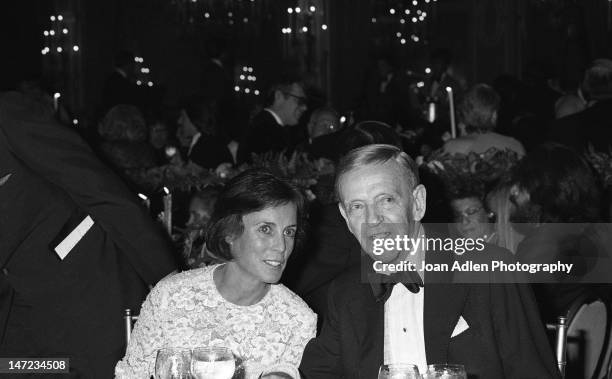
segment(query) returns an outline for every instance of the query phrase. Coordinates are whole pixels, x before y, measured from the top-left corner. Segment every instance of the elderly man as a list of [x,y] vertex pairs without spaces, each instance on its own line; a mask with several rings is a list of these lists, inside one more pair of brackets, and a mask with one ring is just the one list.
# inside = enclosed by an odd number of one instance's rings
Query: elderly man
[[288,77],[281,80],[271,88],[268,101],[268,106],[255,116],[248,128],[240,144],[238,152],[238,163],[249,162],[253,153],[259,154],[271,151],[279,152],[290,148],[292,143],[289,127],[297,125],[303,112],[307,109],[306,96],[303,85],[295,78]]
[[[527,287],[514,284],[452,284],[452,272],[393,272],[377,269],[370,260],[363,268],[348,272],[334,281],[329,291],[329,309],[320,335],[307,345],[300,368],[306,378],[376,378],[380,364],[413,363],[423,372],[428,364],[449,362],[464,365],[470,377],[485,378],[555,378],[559,375],[530,291]],[[336,185],[340,211],[351,232],[360,243],[363,251],[375,261],[394,264],[405,262],[420,267],[423,262],[432,263],[451,262],[454,254],[417,248],[410,251],[393,248],[379,252],[372,248],[378,238],[393,239],[401,235],[416,239],[433,234],[428,230],[426,234],[420,222],[426,210],[426,189],[420,185],[415,163],[398,148],[388,145],[370,145],[350,151],[341,161],[338,168]],[[486,249],[486,256],[499,255],[499,251]]]

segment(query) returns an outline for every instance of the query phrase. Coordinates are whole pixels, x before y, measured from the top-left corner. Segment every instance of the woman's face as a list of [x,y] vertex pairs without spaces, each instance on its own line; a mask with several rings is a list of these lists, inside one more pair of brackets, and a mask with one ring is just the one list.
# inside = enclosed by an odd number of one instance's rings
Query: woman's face
[[157,122],[150,126],[149,141],[154,148],[160,149],[166,145],[168,141],[168,131],[165,124],[161,122]]
[[189,212],[189,218],[186,225],[187,227],[195,229],[198,228],[203,228],[207,224],[210,219],[211,210],[207,207],[205,203],[199,198],[195,197],[190,201]]
[[272,284],[279,281],[286,265],[288,259],[293,249],[297,230],[297,209],[295,204],[290,203],[266,208],[260,211],[247,214],[243,216],[244,232],[238,237],[227,237],[227,241],[230,245],[230,249],[234,262],[247,278],[259,282]]
[[472,239],[481,238],[485,235],[490,234],[492,226],[489,222],[487,213],[481,201],[476,198],[465,198],[461,199],[456,199],[451,201],[451,205],[453,212],[455,225],[460,236],[464,238],[470,238]]

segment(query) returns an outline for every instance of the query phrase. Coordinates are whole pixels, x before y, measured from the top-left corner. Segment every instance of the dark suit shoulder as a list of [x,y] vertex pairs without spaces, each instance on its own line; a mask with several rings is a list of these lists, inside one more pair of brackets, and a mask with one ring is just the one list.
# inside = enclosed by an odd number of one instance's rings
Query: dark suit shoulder
[[370,284],[363,280],[362,281],[361,266],[354,266],[347,270],[332,281],[329,292],[329,297],[337,301],[348,301],[357,298],[372,298],[374,300]]
[[273,127],[280,126],[270,112],[266,110],[262,110],[252,119],[251,124],[251,128],[268,127]]

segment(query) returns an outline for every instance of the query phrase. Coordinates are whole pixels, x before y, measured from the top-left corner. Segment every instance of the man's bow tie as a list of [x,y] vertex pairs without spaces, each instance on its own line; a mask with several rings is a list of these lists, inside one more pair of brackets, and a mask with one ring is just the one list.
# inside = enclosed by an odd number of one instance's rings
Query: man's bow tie
[[418,293],[423,286],[423,282],[417,272],[411,271],[403,271],[387,275],[376,273],[371,273],[368,275],[368,279],[371,285],[373,293],[377,301],[386,301],[390,296],[394,285],[400,283],[406,287],[411,293]]

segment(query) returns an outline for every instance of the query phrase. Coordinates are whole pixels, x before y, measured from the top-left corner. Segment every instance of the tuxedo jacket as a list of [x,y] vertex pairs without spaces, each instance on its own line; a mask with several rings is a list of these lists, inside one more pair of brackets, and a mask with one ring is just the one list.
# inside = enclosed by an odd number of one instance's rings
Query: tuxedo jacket
[[290,126],[283,126],[277,123],[271,113],[266,110],[263,110],[255,116],[249,126],[240,144],[238,152],[238,163],[251,162],[251,153],[260,154],[271,151],[278,152],[290,148],[291,138],[289,130]]
[[590,143],[598,151],[608,152],[612,144],[612,99],[608,99],[599,101],[591,107],[577,113],[555,120],[550,126],[548,138],[549,140],[558,142],[573,148],[579,153],[583,153]]
[[0,357],[70,357],[71,377],[102,378],[112,377],[115,363],[123,356],[125,344],[122,320],[123,309],[132,307],[137,313],[150,286],[175,269],[176,265],[168,241],[132,193],[97,158],[75,131],[54,121],[44,107],[15,93],[0,94]]
[[348,269],[360,264],[360,248],[359,244],[349,231],[336,203],[321,205],[314,203],[310,209],[309,218],[310,231],[303,247],[291,255],[282,278],[283,283],[302,298],[319,316],[319,324],[326,313],[328,289],[332,281]]
[[[559,373],[530,289],[524,285],[510,284],[453,284],[449,274],[427,272],[425,276],[424,297],[424,333],[427,364],[440,363],[464,364],[469,378],[487,379],[492,378],[559,378]],[[362,281],[361,269],[353,269],[333,282],[329,291],[329,305],[321,333],[306,346],[300,368],[305,378],[311,379],[328,378],[376,378],[379,367],[383,363],[384,335],[384,301],[377,301],[373,293],[371,284]],[[451,338],[462,317],[469,327]]]

